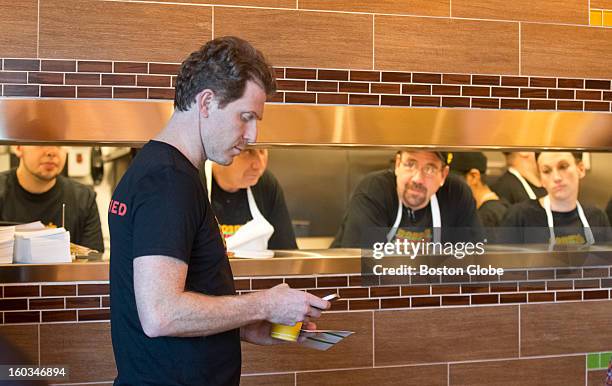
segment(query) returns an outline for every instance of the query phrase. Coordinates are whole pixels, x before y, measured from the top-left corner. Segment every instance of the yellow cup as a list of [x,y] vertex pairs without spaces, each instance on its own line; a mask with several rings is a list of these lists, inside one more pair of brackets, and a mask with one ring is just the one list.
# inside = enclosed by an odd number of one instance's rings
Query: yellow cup
[[271,337],[282,340],[293,342],[297,341],[302,326],[302,322],[297,322],[295,325],[291,326],[279,324],[273,324],[271,330]]

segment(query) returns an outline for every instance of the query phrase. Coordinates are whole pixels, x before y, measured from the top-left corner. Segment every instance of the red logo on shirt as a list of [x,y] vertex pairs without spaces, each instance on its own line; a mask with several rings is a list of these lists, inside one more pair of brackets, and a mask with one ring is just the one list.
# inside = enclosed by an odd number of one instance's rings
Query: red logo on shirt
[[127,205],[124,203],[119,202],[114,200],[111,200],[109,206],[109,213],[116,214],[120,216],[124,216],[126,214],[127,210]]

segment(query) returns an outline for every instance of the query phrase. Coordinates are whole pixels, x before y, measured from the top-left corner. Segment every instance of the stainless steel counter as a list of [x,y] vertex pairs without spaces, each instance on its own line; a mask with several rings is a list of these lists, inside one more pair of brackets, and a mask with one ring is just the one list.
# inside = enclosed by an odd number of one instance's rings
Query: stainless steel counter
[[[487,253],[481,256],[469,256],[462,259],[446,256],[420,256],[413,260],[407,257],[387,257],[383,260],[365,259],[368,265],[379,261],[386,266],[401,264],[412,266],[423,264],[434,266],[445,265],[451,267],[466,266],[470,264],[489,265],[506,269],[525,269],[612,266],[612,247],[579,247],[558,249],[549,251],[541,246],[510,247],[506,246],[487,246]],[[229,259],[235,277],[278,276],[341,274],[360,274],[362,267],[361,249],[327,249],[323,250],[308,250],[276,251],[273,259]],[[77,262],[62,264],[14,264],[0,265],[0,283],[55,282],[109,281],[109,261],[102,262]]]

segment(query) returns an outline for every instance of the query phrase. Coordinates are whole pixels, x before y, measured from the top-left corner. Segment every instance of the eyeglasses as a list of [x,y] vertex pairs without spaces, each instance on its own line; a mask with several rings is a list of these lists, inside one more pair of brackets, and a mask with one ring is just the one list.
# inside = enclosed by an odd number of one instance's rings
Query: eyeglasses
[[[415,160],[406,160],[401,163],[403,170],[409,173],[416,173],[419,168],[419,163]],[[420,169],[421,173],[426,177],[434,177],[440,172],[439,168],[431,164],[427,164]]]

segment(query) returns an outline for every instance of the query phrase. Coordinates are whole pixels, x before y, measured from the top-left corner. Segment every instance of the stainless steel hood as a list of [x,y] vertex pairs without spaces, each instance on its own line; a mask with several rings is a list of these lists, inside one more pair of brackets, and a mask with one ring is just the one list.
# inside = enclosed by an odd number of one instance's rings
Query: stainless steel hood
[[[266,146],[322,146],[393,147],[404,146],[447,149],[459,148],[468,149],[583,149],[591,151],[612,151],[612,114],[591,112],[523,111],[443,108],[420,108],[267,104],[265,116],[259,127],[258,144]],[[89,144],[93,143],[140,146],[160,131],[173,112],[172,101],[149,101],[58,99],[5,99],[0,99],[0,143],[40,143]]]

